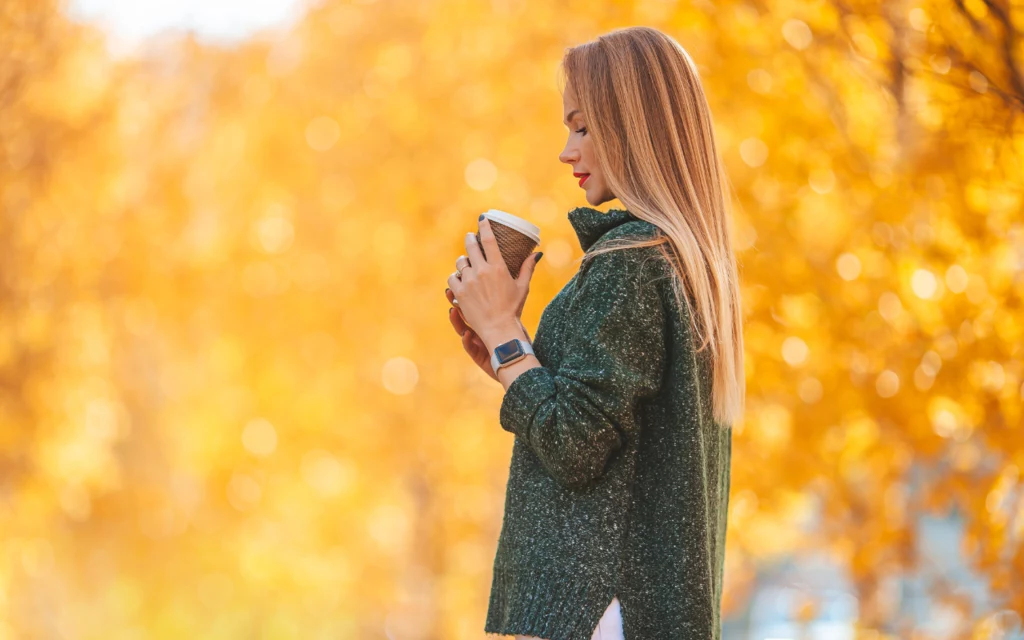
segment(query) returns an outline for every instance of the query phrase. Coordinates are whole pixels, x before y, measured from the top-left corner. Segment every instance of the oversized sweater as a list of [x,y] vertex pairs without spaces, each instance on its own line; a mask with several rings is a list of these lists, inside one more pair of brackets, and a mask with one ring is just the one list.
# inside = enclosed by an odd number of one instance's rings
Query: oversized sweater
[[[541,366],[524,371],[508,386],[500,406],[500,427],[515,435],[485,627],[487,634],[534,636],[548,640],[588,640],[613,597],[619,598],[625,640],[711,640],[720,638],[720,607],[730,475],[731,425],[721,426],[712,418],[711,372],[706,350],[697,354],[686,308],[677,307],[671,287],[671,268],[655,247],[623,249],[591,258],[544,308],[532,345]],[[567,214],[584,252],[620,237],[650,238],[661,232],[625,210],[602,211],[578,206]]]

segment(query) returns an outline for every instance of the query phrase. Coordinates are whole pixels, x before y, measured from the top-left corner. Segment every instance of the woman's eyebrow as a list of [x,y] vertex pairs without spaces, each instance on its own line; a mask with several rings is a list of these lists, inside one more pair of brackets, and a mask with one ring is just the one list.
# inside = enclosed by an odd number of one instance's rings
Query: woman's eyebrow
[[568,115],[563,122],[567,127],[569,123],[574,115],[580,111],[579,109],[573,109]]

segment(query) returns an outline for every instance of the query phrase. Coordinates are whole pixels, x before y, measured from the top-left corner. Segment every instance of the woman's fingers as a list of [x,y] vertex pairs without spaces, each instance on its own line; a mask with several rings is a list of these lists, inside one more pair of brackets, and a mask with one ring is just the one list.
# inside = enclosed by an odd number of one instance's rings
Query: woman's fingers
[[468,329],[463,335],[463,340],[464,348],[475,358],[479,358],[485,354],[489,363],[489,354],[486,346],[479,337],[472,329]]
[[[462,335],[468,327],[461,314],[453,307],[449,309],[449,318],[456,332]],[[445,293],[450,305],[454,299],[454,293],[448,288],[446,288]]]
[[482,351],[486,351],[487,347],[479,336],[476,332],[471,330],[467,333],[471,333],[471,339],[475,347],[476,347]]
[[[456,332],[460,334],[464,349],[481,369],[491,377],[497,379],[490,367],[490,354],[486,346],[475,331],[467,325],[458,310],[453,307],[449,309],[449,318]],[[446,295],[450,304],[455,295],[446,287]]]
[[481,354],[486,352],[486,347],[479,338],[476,333],[471,330],[467,332],[468,340],[470,345],[473,350],[474,354]]
[[478,341],[475,337],[475,333],[470,329],[463,334],[462,341],[464,349],[477,364],[482,366],[482,360],[484,355],[484,351],[480,346]]
[[470,328],[463,332],[461,339],[463,348],[480,369],[493,379],[498,380],[491,367],[490,362],[490,355],[485,344],[473,330]]
[[462,333],[464,345],[468,351],[472,353],[478,350],[481,343],[475,332],[471,329],[468,329]]
[[466,332],[467,326],[462,318],[460,313],[454,308],[449,308],[449,319],[455,331],[460,335],[464,335]]
[[449,313],[450,319],[456,331],[461,335],[465,330],[469,328],[459,310],[451,306]]

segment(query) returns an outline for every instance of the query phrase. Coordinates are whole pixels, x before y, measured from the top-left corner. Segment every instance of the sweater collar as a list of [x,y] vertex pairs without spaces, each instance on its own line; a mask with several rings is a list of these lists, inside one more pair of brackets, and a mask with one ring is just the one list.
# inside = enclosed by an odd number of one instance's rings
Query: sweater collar
[[590,207],[583,206],[575,208],[569,211],[568,218],[578,237],[581,247],[585,253],[602,236],[610,230],[622,224],[640,219],[624,209],[612,209],[605,213]]

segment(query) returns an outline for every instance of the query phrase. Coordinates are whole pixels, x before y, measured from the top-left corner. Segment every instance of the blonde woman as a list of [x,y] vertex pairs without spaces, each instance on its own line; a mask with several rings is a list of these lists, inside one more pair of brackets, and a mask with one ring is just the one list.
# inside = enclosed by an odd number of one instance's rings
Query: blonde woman
[[716,145],[711,116],[695,63],[674,39],[650,27],[618,29],[566,51],[564,58],[563,118],[570,134],[559,161],[571,166],[591,206],[617,198],[628,207],[603,213],[585,205],[567,213],[584,253],[579,270],[544,310],[533,343],[519,320],[536,261],[528,257],[517,281],[504,265],[487,221],[481,222],[481,240],[490,259],[485,260],[471,232],[449,282],[450,317],[469,355],[506,388],[498,420],[515,438],[484,632],[547,640],[706,640],[720,638],[720,606],[730,474],[731,424],[741,415],[745,399],[742,329],[737,267],[731,241],[725,178]]

